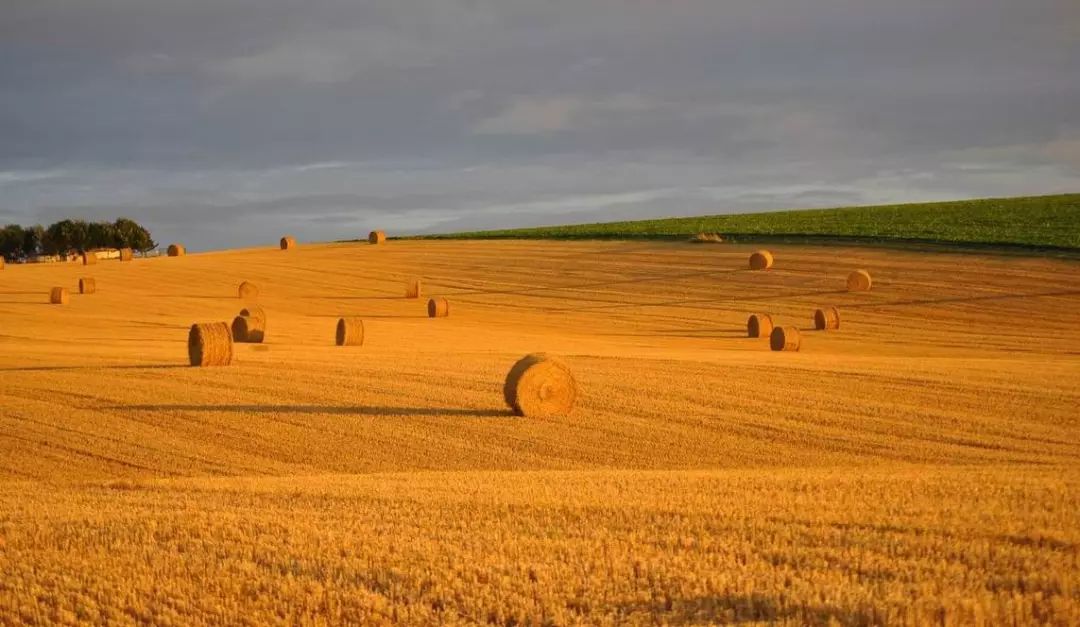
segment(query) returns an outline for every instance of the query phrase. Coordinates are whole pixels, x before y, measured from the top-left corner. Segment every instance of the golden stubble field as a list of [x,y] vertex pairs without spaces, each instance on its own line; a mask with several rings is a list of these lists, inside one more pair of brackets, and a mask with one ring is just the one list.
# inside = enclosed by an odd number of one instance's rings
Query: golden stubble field
[[[749,246],[626,242],[539,243],[507,241],[305,245],[98,264],[6,266],[0,283],[0,623],[59,624],[597,624],[1078,624],[1080,615],[1080,264],[1069,260],[839,247],[773,246],[777,264],[770,272],[745,271]],[[583,391],[574,415],[556,419],[517,419],[502,404],[501,381],[516,359],[535,350],[562,355]],[[236,288],[244,279],[258,285],[269,320],[265,345],[238,345],[232,367],[199,369],[186,366],[189,324],[230,320],[243,305]],[[801,353],[770,353],[767,341],[745,338],[745,319],[755,311],[804,328]],[[365,346],[334,347],[335,322],[343,315],[365,318]],[[810,314],[824,304],[842,308],[840,331],[812,332]],[[847,293],[844,277],[858,267],[874,275],[873,292]],[[445,295],[453,306],[447,319],[426,318],[426,295]],[[73,290],[70,305],[47,305],[53,285]],[[406,281],[421,276],[425,299],[403,299]],[[98,294],[79,296],[76,283],[81,276],[96,278]]]

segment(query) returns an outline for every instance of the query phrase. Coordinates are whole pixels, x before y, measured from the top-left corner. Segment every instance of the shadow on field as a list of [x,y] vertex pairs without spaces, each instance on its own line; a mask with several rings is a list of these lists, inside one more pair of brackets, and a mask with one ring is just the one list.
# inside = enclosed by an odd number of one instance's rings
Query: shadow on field
[[1058,290],[1056,291],[1015,294],[1004,294],[981,296],[951,297],[924,299],[917,299],[845,305],[843,309],[850,309],[911,306],[957,303],[965,303],[1047,297],[1074,296],[1080,296],[1080,290]]
[[701,329],[660,329],[635,333],[607,333],[597,334],[606,337],[651,337],[706,338],[747,338],[747,332],[745,328],[736,328],[715,329],[703,328]]
[[148,295],[148,298],[183,298],[192,299],[215,300],[233,300],[240,302],[235,293],[233,294],[224,294],[208,295],[184,294],[154,294]]
[[162,328],[180,330],[186,330],[190,328],[190,325],[186,324],[180,324],[149,321],[132,320],[125,323],[130,326],[138,326],[152,328]]
[[392,296],[388,295],[386,296],[319,296],[315,297],[328,300],[411,300],[406,298],[403,296]]
[[121,405],[96,408],[101,410],[174,411],[283,414],[281,413],[374,416],[395,416],[506,417],[515,416],[510,410],[418,407],[370,406],[275,405],[260,404],[236,405],[148,404],[146,405]]
[[[428,318],[427,314],[312,314],[308,317],[317,318],[331,318],[335,319],[352,316],[368,319],[399,319]],[[426,299],[422,305],[426,308]]]
[[800,292],[782,293],[751,296],[741,296],[733,298],[735,302],[750,301],[756,301],[817,296],[848,294],[849,292],[845,289],[831,289],[827,290],[807,291]]
[[89,371],[112,370],[139,370],[162,369],[190,369],[192,366],[177,364],[147,364],[145,365],[115,365],[111,366],[107,365],[83,366],[41,366],[19,367],[8,367],[0,368],[0,372],[25,372],[48,371]]
[[666,599],[620,606],[620,614],[627,616],[639,615],[643,613],[662,618],[674,624],[693,624],[710,623],[735,624],[788,623],[794,621],[798,624],[832,624],[835,620],[842,624],[881,624],[879,617],[870,612],[827,606],[789,605],[778,599],[757,593],[743,595],[733,594],[676,599]]
[[611,287],[615,285],[628,285],[675,281],[690,278],[699,278],[715,275],[736,273],[742,271],[734,269],[709,269],[690,272],[657,274],[653,273],[643,276],[615,280],[595,281],[587,283],[568,285],[536,286],[522,286],[510,288],[494,289],[481,289],[445,290],[441,292],[448,296],[477,295],[527,295],[541,292],[587,290]]
[[809,291],[788,293],[777,293],[758,296],[738,296],[726,295],[717,297],[673,300],[656,302],[598,300],[581,298],[564,298],[568,301],[584,301],[599,302],[604,304],[573,307],[537,308],[549,312],[571,312],[575,313],[591,311],[609,310],[627,308],[654,308],[658,307],[679,308],[695,308],[700,309],[710,305],[724,304],[729,308],[738,306],[740,302],[775,300],[805,297],[844,294],[849,293],[845,290],[830,290]]

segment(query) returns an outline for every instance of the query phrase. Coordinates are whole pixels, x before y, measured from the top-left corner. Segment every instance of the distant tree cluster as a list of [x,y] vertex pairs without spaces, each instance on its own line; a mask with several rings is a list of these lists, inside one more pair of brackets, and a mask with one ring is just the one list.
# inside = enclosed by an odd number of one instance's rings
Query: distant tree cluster
[[102,248],[130,248],[143,253],[158,247],[148,230],[131,219],[120,218],[113,222],[93,222],[66,219],[45,227],[38,225],[28,227],[12,224],[0,228],[0,254],[9,260],[37,255],[62,255]]

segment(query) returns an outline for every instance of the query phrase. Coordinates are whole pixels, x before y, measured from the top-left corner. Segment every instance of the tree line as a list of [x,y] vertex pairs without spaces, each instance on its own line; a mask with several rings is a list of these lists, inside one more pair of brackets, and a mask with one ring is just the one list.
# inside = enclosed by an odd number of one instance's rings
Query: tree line
[[91,222],[67,219],[55,223],[46,228],[41,225],[25,227],[12,223],[0,229],[0,255],[8,259],[14,259],[39,255],[64,255],[102,248],[130,248],[137,251],[144,252],[154,249],[158,246],[147,229],[129,218],[120,218],[113,222]]

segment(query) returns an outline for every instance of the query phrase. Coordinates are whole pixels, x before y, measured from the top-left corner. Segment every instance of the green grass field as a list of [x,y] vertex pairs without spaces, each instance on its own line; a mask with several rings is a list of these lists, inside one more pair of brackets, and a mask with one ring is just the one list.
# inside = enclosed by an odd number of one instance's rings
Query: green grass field
[[870,242],[913,242],[986,246],[1080,249],[1080,194],[881,206],[802,210],[730,215],[721,215],[456,233],[429,237],[456,239],[507,238],[544,239],[681,239],[700,232],[719,233],[736,240],[786,239],[863,241]]

